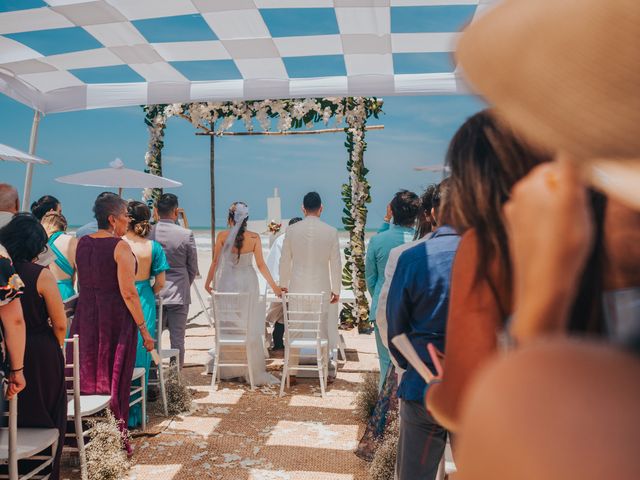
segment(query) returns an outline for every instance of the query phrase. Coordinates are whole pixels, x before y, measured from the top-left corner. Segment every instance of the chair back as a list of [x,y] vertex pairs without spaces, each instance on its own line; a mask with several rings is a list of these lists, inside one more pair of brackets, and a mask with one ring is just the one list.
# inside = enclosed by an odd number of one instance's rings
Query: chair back
[[285,340],[288,344],[292,339],[301,340],[315,340],[319,341],[322,337],[322,319],[325,309],[325,293],[311,294],[287,293],[282,295],[285,331]]
[[160,296],[156,295],[155,299],[156,309],[156,316],[157,320],[156,324],[155,341],[156,339],[155,348],[159,352],[163,349],[161,344],[162,340],[163,324],[163,301]]
[[215,328],[216,342],[222,341],[226,338],[232,338],[247,337],[250,306],[248,293],[228,292],[218,292],[214,291],[211,298],[213,309],[213,319]]
[[[0,436],[8,435],[8,457],[6,460],[6,464],[8,464],[9,478],[11,480],[18,480],[18,465],[17,454],[18,440],[17,433],[18,429],[17,424],[18,408],[17,395],[14,395],[14,397],[8,401],[9,409],[1,414],[4,417],[8,417],[8,428],[4,429],[0,429]],[[2,389],[2,400],[6,402],[6,396],[7,384],[3,382]]]
[[[73,398],[74,404],[74,412],[81,412],[80,393],[80,372],[79,349],[79,337],[76,333],[72,338],[68,338],[64,340],[63,354],[64,358],[65,383],[67,387],[67,396]],[[68,362],[67,345],[72,345],[72,354],[71,363]],[[71,375],[67,374],[70,370]],[[71,388],[67,386],[71,384]]]
[[67,299],[63,303],[65,314],[67,318],[67,335],[69,333],[73,319],[74,318],[79,296],[79,294],[75,294]]

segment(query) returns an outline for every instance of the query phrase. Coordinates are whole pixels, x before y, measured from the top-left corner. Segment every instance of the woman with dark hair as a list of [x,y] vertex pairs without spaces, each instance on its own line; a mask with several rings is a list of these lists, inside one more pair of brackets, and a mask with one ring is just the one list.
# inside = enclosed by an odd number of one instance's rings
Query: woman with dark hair
[[[150,229],[149,223],[151,212],[147,205],[138,201],[131,201],[128,205],[129,227],[124,239],[129,245],[137,260],[137,269],[135,277],[135,285],[139,295],[147,329],[154,337],[156,330],[156,308],[155,297],[165,285],[165,272],[170,268],[164,251],[159,242],[147,239]],[[148,374],[151,363],[151,356],[145,347],[142,335],[138,335],[135,367],[144,367],[146,371],[146,380],[148,380]],[[142,423],[142,412],[140,404],[135,404],[129,414],[128,427],[136,427]]]
[[[274,281],[264,260],[260,235],[246,230],[250,211],[244,202],[234,202],[229,209],[228,222],[230,229],[220,233],[216,239],[214,251],[214,257],[205,282],[205,288],[210,294],[215,290],[221,292],[234,292],[247,293],[249,297],[248,320],[248,341],[247,352],[249,367],[253,373],[254,384],[279,384],[279,380],[268,373],[266,369],[262,339],[265,329],[265,306],[259,302],[259,287],[257,275],[253,265],[254,258],[258,269],[277,296],[281,296],[281,289]],[[232,378],[243,376],[246,372],[245,368],[225,367],[221,372],[221,378]],[[224,352],[225,357],[238,352]]]
[[[90,395],[94,394],[111,395],[110,408],[124,433],[128,424],[130,388],[135,361],[138,332],[142,335],[144,348],[148,351],[153,349],[154,341],[148,330],[135,282],[136,260],[128,243],[121,238],[127,231],[130,223],[126,202],[116,194],[103,194],[96,199],[93,210],[98,224],[98,232],[80,238],[78,245],[76,259],[78,271],[79,298],[70,335],[78,334],[80,338],[81,380],[81,393]],[[127,437],[123,435],[124,445],[130,455],[131,450]]]
[[442,426],[454,432],[458,429],[459,410],[471,380],[482,365],[498,349],[498,336],[512,311],[511,270],[507,233],[502,210],[515,183],[524,177],[538,164],[551,160],[547,153],[535,149],[486,109],[469,118],[460,128],[451,140],[445,161],[451,170],[449,195],[447,205],[452,224],[462,235],[452,271],[451,292],[445,348],[446,366],[441,383],[430,384],[426,400],[427,408]]
[[47,235],[43,227],[33,215],[26,213],[18,213],[0,232],[0,241],[13,259],[16,271],[24,283],[24,292],[21,299],[22,310],[26,325],[26,340],[24,360],[24,374],[27,386],[18,398],[18,426],[28,428],[57,428],[59,432],[59,440],[50,479],[59,479],[60,459],[66,430],[67,398],[64,380],[64,361],[61,350],[67,329],[67,323],[61,296],[54,275],[46,268],[33,262],[47,248]]
[[42,219],[46,213],[52,211],[60,213],[62,212],[62,206],[60,201],[55,197],[50,195],[46,195],[41,197],[36,201],[32,203],[31,208],[31,212],[38,220],[42,220]]
[[76,237],[66,234],[67,226],[67,220],[61,213],[53,211],[49,211],[42,217],[41,222],[49,238],[48,245],[55,255],[56,259],[49,267],[55,278],[63,300],[64,301],[76,294],[74,287],[76,273],[75,262],[75,258],[78,240]]

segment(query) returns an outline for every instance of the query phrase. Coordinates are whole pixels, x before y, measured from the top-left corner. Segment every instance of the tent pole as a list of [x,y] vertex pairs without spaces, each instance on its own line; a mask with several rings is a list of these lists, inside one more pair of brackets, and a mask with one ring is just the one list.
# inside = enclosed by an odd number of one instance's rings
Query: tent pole
[[[26,167],[26,171],[21,211],[29,211],[29,206],[31,191],[34,163],[28,162]],[[41,113],[35,109],[30,138],[29,149],[29,154],[34,155],[36,148],[38,133],[38,129],[40,121]]]
[[[210,197],[211,219],[211,224],[212,258],[214,254],[215,238],[216,217],[215,214],[215,139],[214,141],[215,135],[210,135]],[[213,122],[210,127],[213,131]]]

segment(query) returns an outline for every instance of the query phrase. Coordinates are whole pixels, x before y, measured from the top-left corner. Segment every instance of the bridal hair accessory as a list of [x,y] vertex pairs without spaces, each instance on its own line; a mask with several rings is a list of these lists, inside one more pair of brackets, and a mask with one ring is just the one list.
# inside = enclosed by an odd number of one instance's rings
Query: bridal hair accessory
[[566,151],[579,161],[591,185],[632,206],[640,207],[640,136],[637,129],[640,122],[640,63],[637,58],[640,41],[640,2],[636,0],[505,0],[471,24],[462,35],[457,47],[456,57],[471,87],[494,105],[498,113],[532,141],[551,149]]
[[247,205],[239,202],[234,205],[234,223],[239,224],[243,222],[249,215],[249,210]]

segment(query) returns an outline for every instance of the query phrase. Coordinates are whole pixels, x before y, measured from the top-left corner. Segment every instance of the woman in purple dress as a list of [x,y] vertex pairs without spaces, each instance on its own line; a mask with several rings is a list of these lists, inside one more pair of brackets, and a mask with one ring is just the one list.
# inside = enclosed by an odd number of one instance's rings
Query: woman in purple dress
[[[110,408],[124,433],[128,422],[130,389],[136,354],[138,328],[143,339],[144,347],[149,351],[153,349],[154,341],[147,328],[135,283],[136,262],[131,247],[120,237],[126,233],[129,222],[126,202],[116,194],[104,194],[95,199],[94,212],[99,229],[96,233],[82,237],[78,243],[76,261],[78,273],[79,297],[70,335],[78,334],[80,338],[80,377],[82,394],[111,394]],[[123,434],[126,451],[130,454],[132,449]]]
[[[59,479],[60,459],[65,436],[67,415],[67,396],[64,381],[64,363],[61,347],[65,338],[67,323],[61,296],[54,276],[48,269],[33,262],[47,247],[47,234],[38,220],[31,214],[19,213],[0,231],[0,240],[13,259],[16,272],[24,283],[24,290],[21,299],[21,304],[26,326],[26,340],[23,371],[28,386],[18,395],[18,426],[28,428],[57,428],[59,432],[58,446],[53,466],[43,473],[51,473],[50,480]],[[22,461],[19,469],[25,473],[33,469],[35,465]]]

